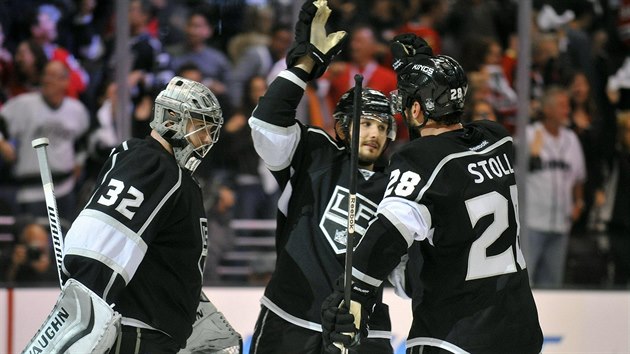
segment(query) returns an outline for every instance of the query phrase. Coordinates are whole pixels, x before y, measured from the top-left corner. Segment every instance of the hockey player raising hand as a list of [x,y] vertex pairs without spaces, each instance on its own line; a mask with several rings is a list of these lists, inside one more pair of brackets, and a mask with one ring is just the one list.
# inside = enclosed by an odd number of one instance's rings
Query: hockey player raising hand
[[[326,33],[324,27],[330,12],[325,1],[307,1],[302,8],[296,25],[295,42],[287,57],[288,68],[273,81],[249,120],[256,150],[279,184],[282,192],[278,206],[278,220],[276,232],[277,261],[275,270],[266,288],[250,351],[255,354],[300,353],[320,354],[328,349],[322,345],[320,309],[326,296],[332,292],[337,278],[343,272],[345,251],[350,251],[357,244],[374,215],[375,209],[383,194],[387,183],[386,175],[375,169],[375,163],[395,136],[396,127],[385,94],[365,87],[361,92],[362,107],[359,136],[351,136],[351,117],[353,110],[353,91],[347,92],[337,104],[334,114],[336,136],[332,137],[320,128],[302,124],[295,117],[296,108],[303,95],[307,82],[322,76],[346,36],[344,32]],[[393,353],[390,342],[391,330],[387,306],[380,302],[381,291],[377,291],[375,309],[370,324],[370,332],[357,352],[364,353]],[[348,188],[351,174],[358,176],[355,245],[347,245]],[[351,139],[359,139],[359,170],[350,170],[349,147]]]

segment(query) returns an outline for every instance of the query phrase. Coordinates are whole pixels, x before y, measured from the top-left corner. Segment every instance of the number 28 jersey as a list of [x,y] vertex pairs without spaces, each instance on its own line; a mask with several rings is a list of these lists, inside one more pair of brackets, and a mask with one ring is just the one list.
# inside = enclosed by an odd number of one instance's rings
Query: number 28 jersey
[[169,153],[152,137],[144,139],[130,139],[114,149],[101,171],[92,197],[73,224],[66,237],[64,248],[64,264],[67,275],[86,285],[109,303],[115,303],[114,309],[122,314],[122,324],[157,330],[167,334],[183,347],[191,332],[201,289],[203,267],[207,253],[207,226],[200,188],[187,170],[180,168],[173,155]]
[[[437,346],[458,353],[538,353],[543,342],[536,308],[528,281],[525,261],[520,248],[517,189],[514,171],[514,156],[512,139],[500,125],[490,122],[474,122],[461,129],[414,140],[401,149],[392,159],[390,167],[390,180],[383,199],[378,209],[379,217],[385,217],[407,242],[409,259],[406,271],[406,292],[412,295],[414,319],[407,343],[408,347],[423,345]],[[354,267],[370,276],[369,269],[362,268],[360,262]]]

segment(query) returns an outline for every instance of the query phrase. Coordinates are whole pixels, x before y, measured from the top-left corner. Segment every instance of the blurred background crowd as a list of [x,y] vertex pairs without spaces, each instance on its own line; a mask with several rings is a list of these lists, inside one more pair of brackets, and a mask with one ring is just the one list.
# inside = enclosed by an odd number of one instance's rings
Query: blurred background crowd
[[[120,134],[121,122],[115,119],[120,99],[116,71],[122,65],[116,52],[116,1],[102,0],[0,0],[0,282],[8,286],[57,284],[38,167],[31,140],[45,135],[50,140],[49,153],[60,217],[71,222],[86,201],[110,149],[129,137],[143,137],[148,133],[154,98],[174,74],[202,82],[215,93],[221,104],[225,120],[220,139],[197,172],[204,191],[209,222],[210,246],[206,275],[208,284],[263,284],[274,267],[273,231],[278,188],[253,149],[247,120],[270,81],[285,67],[284,57],[293,40],[293,24],[302,2],[286,0],[129,0],[126,13],[129,29],[125,123],[130,126],[127,138]],[[630,279],[630,0],[534,0],[531,22],[531,67],[527,78],[515,76],[520,53],[517,34],[518,0],[330,0],[330,28],[346,30],[351,36],[324,76],[308,85],[296,116],[304,123],[320,126],[332,133],[332,111],[341,94],[351,87],[355,73],[364,75],[364,84],[387,94],[396,88],[396,76],[392,70],[388,42],[398,33],[412,32],[426,39],[436,54],[446,54],[458,60],[469,75],[466,120],[491,119],[501,123],[516,136],[518,98],[515,84],[522,79],[530,80],[529,115],[533,127],[537,123],[551,130],[533,129],[526,142],[516,143],[531,154],[531,171],[536,171],[541,151],[550,150],[558,157],[580,160],[571,180],[527,180],[542,201],[537,214],[553,215],[567,193],[571,193],[571,219],[558,230],[530,218],[522,221],[538,231],[567,235],[559,244],[540,244],[540,269],[547,258],[559,261],[552,267],[559,275],[554,280],[533,279],[533,287],[565,287],[628,288]],[[576,146],[554,145],[554,129],[569,129],[579,142]],[[396,142],[388,151],[390,155],[409,138],[403,127]]]

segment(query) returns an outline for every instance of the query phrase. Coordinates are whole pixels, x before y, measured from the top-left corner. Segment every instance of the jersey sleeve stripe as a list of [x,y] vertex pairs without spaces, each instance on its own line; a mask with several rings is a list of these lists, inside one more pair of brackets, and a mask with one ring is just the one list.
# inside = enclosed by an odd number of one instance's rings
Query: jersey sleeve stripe
[[448,350],[452,353],[457,354],[470,354],[470,353],[455,345],[446,341],[434,338],[424,337],[418,337],[411,339],[407,340],[406,347],[409,348],[416,346],[429,345],[427,346],[437,347]]
[[282,127],[274,125],[252,116],[249,120],[249,124],[251,128],[255,149],[264,162],[267,168],[272,171],[279,171],[285,169],[290,165],[299,143],[301,139],[301,131],[297,123],[288,127]]
[[178,179],[176,183],[169,191],[155,208],[149,216],[143,225],[138,232],[138,235],[143,235],[144,232],[164,205],[166,202],[176,190],[180,188],[182,180],[182,170],[180,167],[178,170]]
[[82,211],[73,224],[66,237],[64,245],[64,255],[77,255],[98,260],[122,276],[127,284],[135,273],[146,253],[148,246],[138,235],[115,219],[99,211],[88,209]]
[[278,76],[290,81],[304,90],[306,89],[306,84],[307,83],[302,80],[296,75],[290,71],[286,70],[285,70],[281,72]]
[[379,287],[382,283],[382,281],[368,275],[360,271],[353,267],[352,270],[352,276],[357,279],[375,287]]
[[[112,159],[112,163],[110,168],[106,172],[103,177],[102,181],[105,181],[110,172],[111,172],[116,164],[118,153],[116,153],[110,158]],[[92,195],[86,204],[86,205],[90,205],[91,202],[95,194],[94,192]],[[116,149],[112,150],[113,151]]]
[[441,160],[433,171],[425,186],[421,190],[418,195],[415,201],[419,203],[425,192],[429,189],[436,177],[444,166],[450,161],[455,159],[472,155],[481,155],[493,150],[502,145],[513,140],[511,136],[507,136],[499,140],[493,144],[480,151],[466,151],[459,153],[451,154],[445,157]]

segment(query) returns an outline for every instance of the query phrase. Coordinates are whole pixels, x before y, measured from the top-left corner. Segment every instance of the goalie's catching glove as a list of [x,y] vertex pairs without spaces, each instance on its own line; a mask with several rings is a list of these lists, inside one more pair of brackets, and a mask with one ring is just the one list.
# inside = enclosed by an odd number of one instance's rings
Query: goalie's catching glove
[[337,281],[334,288],[334,292],[326,298],[322,304],[322,332],[325,350],[328,353],[339,353],[343,347],[350,348],[358,346],[363,338],[367,338],[369,329],[368,324],[369,317],[372,313],[377,296],[377,288],[362,282],[355,279],[352,280],[351,301],[349,310],[344,303],[344,295],[343,274]]
[[327,35],[325,26],[331,11],[327,4],[327,0],[307,0],[303,5],[300,11],[298,20],[295,27],[295,40],[286,57],[287,67],[290,68],[294,66],[301,57],[308,56],[314,61],[314,66],[308,78],[310,80],[320,77],[325,71],[335,55],[339,53],[342,45],[347,36],[346,31],[339,31],[331,33]]
[[424,39],[411,33],[404,34],[401,34],[394,37],[390,45],[391,52],[394,59],[392,65],[393,69],[398,73],[410,64],[418,61],[419,59],[433,56],[433,50]]

